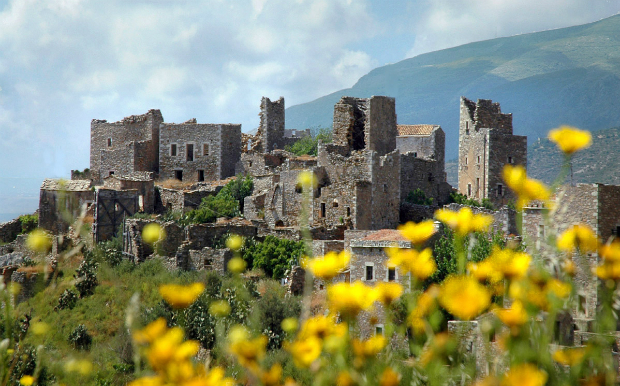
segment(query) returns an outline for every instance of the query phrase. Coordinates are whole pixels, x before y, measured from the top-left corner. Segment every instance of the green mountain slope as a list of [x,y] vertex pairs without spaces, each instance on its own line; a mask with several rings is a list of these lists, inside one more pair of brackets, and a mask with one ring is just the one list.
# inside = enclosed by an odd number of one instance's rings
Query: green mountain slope
[[395,97],[398,122],[404,124],[427,123],[440,124],[446,133],[446,156],[450,158],[457,156],[459,101],[460,95],[473,99],[492,99],[500,103],[504,112],[513,113],[515,133],[528,136],[530,144],[546,136],[548,130],[561,124],[568,124],[590,130],[598,130],[619,125],[620,118],[620,14],[597,22],[580,26],[478,42],[417,56],[397,63],[377,68],[361,78],[352,88],[341,90],[308,103],[289,107],[286,112],[286,127],[301,128],[320,125],[326,127],[332,124],[333,106],[343,95],[366,97],[373,95],[385,95]]

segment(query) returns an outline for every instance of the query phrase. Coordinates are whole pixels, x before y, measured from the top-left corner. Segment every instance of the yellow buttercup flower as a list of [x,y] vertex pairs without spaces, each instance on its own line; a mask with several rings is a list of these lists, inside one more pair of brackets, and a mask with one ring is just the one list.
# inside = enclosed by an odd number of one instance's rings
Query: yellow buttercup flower
[[401,271],[405,274],[410,273],[414,276],[422,280],[426,279],[436,271],[436,264],[432,254],[432,250],[427,248],[420,252],[416,250],[410,249],[386,248],[386,253],[389,258],[387,262],[387,266],[398,266]]
[[427,220],[419,223],[409,222],[403,225],[399,225],[397,229],[399,230],[402,235],[416,245],[421,245],[425,243],[436,231],[435,225],[433,220]]
[[354,354],[359,357],[366,358],[373,357],[380,353],[384,349],[387,344],[387,339],[380,335],[376,335],[365,341],[361,341],[357,339],[353,339],[352,344]]
[[615,240],[610,243],[605,244],[600,246],[599,251],[599,255],[603,260],[607,261],[616,262],[620,262],[620,240]]
[[526,323],[528,319],[528,315],[523,306],[522,302],[516,300],[509,309],[498,308],[493,311],[502,322],[509,327],[518,327]]
[[266,350],[266,346],[268,342],[268,338],[262,335],[253,339],[232,339],[229,348],[232,353],[235,354],[241,365],[251,369],[256,370],[258,365],[258,361],[264,357]]
[[246,268],[247,264],[242,258],[238,257],[233,257],[228,263],[227,267],[230,272],[238,274],[243,272]]
[[198,282],[188,285],[183,285],[169,284],[160,286],[159,291],[165,301],[175,309],[181,309],[187,307],[197,300],[197,298],[201,295],[205,288],[205,284]]
[[435,212],[435,217],[452,229],[460,236],[464,236],[470,233],[478,231],[486,231],[493,222],[493,217],[485,214],[474,214],[470,208],[465,207],[456,212],[446,209],[440,209]]
[[52,246],[52,242],[51,237],[48,233],[41,229],[36,229],[28,234],[26,241],[26,246],[31,250],[37,252],[43,253],[47,253]]
[[549,132],[548,138],[558,146],[561,151],[568,155],[572,155],[575,152],[586,148],[590,146],[592,142],[592,137],[590,132],[567,126],[561,126],[561,127],[554,129]]
[[50,330],[50,326],[47,324],[43,322],[36,322],[31,325],[30,330],[36,335],[45,335]]
[[340,337],[345,335],[347,328],[346,323],[336,323],[335,318],[336,317],[319,315],[310,318],[305,321],[301,328],[299,336],[301,338],[312,336],[316,337],[322,340],[324,340],[331,336],[336,336]]
[[209,307],[209,313],[217,317],[224,317],[228,315],[231,311],[231,308],[228,302],[224,300],[219,300],[221,301],[214,301]]
[[142,233],[142,237],[143,241],[149,244],[152,244],[160,240],[163,240],[166,236],[164,229],[157,223],[148,223],[143,229]]
[[551,293],[558,297],[558,298],[563,299],[567,298],[570,294],[572,289],[571,285],[569,283],[565,283],[555,278],[549,280],[546,284],[545,288],[547,293]]
[[383,372],[379,380],[379,385],[382,386],[396,386],[400,385],[401,375],[394,371],[391,367],[387,367]]
[[594,270],[594,272],[600,279],[607,280],[616,280],[620,279],[620,262],[610,261],[604,261],[602,265],[597,266]]
[[488,289],[482,285],[474,278],[470,276],[449,276],[442,284],[440,288],[439,302],[448,312],[462,320],[470,320],[481,314],[490,305],[491,295]]
[[20,385],[27,386],[33,385],[35,380],[35,379],[33,376],[29,375],[24,375],[20,380]]
[[304,171],[298,174],[297,181],[304,189],[311,189],[316,187],[318,182],[316,177],[312,171]]
[[233,251],[237,251],[241,249],[243,245],[243,239],[241,236],[237,235],[232,235],[226,239],[226,247]]
[[582,253],[596,252],[599,246],[599,242],[598,238],[589,226],[581,224],[577,224],[572,226],[560,235],[557,240],[557,247],[561,250],[567,252],[571,252],[575,249],[577,249]]
[[325,256],[312,259],[303,259],[301,263],[304,269],[309,269],[315,276],[324,280],[331,280],[340,273],[347,267],[350,260],[350,253],[343,251],[339,253],[333,252],[328,252]]
[[330,309],[334,312],[339,312],[346,316],[354,316],[362,310],[368,310],[372,305],[375,300],[372,287],[367,286],[360,282],[357,281],[352,284],[344,282],[335,284],[329,287],[327,291],[328,302]]
[[147,325],[144,329],[137,331],[133,332],[133,338],[138,344],[150,343],[164,334],[167,330],[167,324],[166,320],[162,317],[154,321]]
[[292,318],[285,318],[281,323],[282,330],[289,333],[293,333],[294,332],[298,329],[299,325],[297,318],[296,318],[290,317]]
[[277,386],[281,384],[282,373],[283,371],[281,364],[275,363],[268,372],[261,372],[260,378],[263,385],[268,386]]
[[439,294],[440,290],[437,285],[433,285],[418,297],[415,308],[411,312],[408,317],[409,324],[415,333],[419,335],[425,332],[426,322],[425,317],[429,315],[436,305],[435,301]]
[[542,371],[532,364],[521,364],[512,367],[504,376],[501,382],[501,386],[543,386],[546,382],[548,377],[546,372]]
[[321,342],[316,336],[310,336],[299,340],[297,340],[289,344],[285,342],[285,349],[290,352],[297,367],[306,368],[310,366],[320,355],[322,348]]
[[503,177],[508,187],[514,191],[517,194],[518,198],[516,205],[519,210],[533,200],[540,200],[545,201],[550,198],[551,193],[547,187],[540,181],[528,178],[524,167],[520,165],[513,166],[508,164],[503,167]]
[[375,296],[377,300],[386,305],[390,305],[391,304],[402,295],[403,291],[404,291],[403,286],[398,283],[390,282],[379,282],[375,287]]
[[129,383],[127,386],[162,386],[164,385],[164,381],[161,376],[146,376],[137,379]]
[[569,348],[555,351],[552,356],[555,361],[563,365],[568,366],[572,366],[577,364],[581,362],[584,357],[586,352],[585,348]]

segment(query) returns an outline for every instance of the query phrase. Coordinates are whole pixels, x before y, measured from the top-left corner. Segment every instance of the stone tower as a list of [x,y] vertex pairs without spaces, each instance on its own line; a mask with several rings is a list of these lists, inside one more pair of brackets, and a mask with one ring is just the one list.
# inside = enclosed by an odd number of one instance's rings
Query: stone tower
[[507,204],[516,198],[513,192],[507,189],[502,178],[502,169],[507,164],[527,166],[527,137],[513,135],[512,114],[505,114],[501,112],[499,103],[494,103],[490,100],[479,100],[475,102],[461,96],[460,107],[459,152],[458,191],[468,197],[478,200],[489,199],[497,207]]
[[275,149],[283,149],[284,145],[283,141],[285,124],[285,107],[284,98],[280,97],[277,101],[271,102],[269,98],[263,96],[261,103],[259,134],[262,144],[262,151],[267,154]]

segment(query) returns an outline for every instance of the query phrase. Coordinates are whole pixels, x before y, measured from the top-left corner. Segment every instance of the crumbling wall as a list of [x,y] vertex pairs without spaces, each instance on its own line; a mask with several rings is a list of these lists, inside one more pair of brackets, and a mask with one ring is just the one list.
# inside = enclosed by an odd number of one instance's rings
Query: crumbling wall
[[127,173],[140,170],[158,172],[159,156],[158,146],[159,140],[159,127],[163,120],[160,110],[149,110],[146,114],[127,117],[121,121],[109,123],[105,120],[93,119],[91,123],[90,168],[94,180],[99,183],[112,171],[116,173]]
[[490,231],[496,233],[498,232],[506,235],[511,234],[515,235],[519,234],[516,224],[516,211],[507,207],[503,207],[496,211],[489,210],[481,207],[470,206],[452,203],[443,207],[446,209],[457,212],[461,210],[462,208],[467,207],[475,214],[485,214],[493,216],[493,223],[491,224]]
[[[370,229],[395,229],[399,222],[400,182],[400,153],[396,150],[384,156],[380,156],[375,152],[371,152],[368,156],[368,163],[371,169],[372,196],[371,207],[371,224]],[[357,206],[365,205],[361,202],[358,202]]]
[[[55,185],[51,180],[45,180],[40,191],[39,210],[39,227],[48,230],[54,234],[58,234],[67,232],[71,224],[86,210],[87,206],[94,201],[94,192],[89,189],[80,191],[47,189],[50,184]],[[90,185],[90,180],[85,184]],[[78,180],[74,182],[80,183]]]
[[[160,130],[159,156],[160,160],[160,179],[176,179],[176,171],[182,171],[182,181],[211,181],[226,178],[234,175],[234,166],[239,160],[241,148],[241,125],[225,124],[199,124],[194,121],[190,121],[180,124],[164,123]],[[187,151],[191,148],[191,154]]]
[[21,221],[17,218],[8,222],[0,223],[0,242],[5,243],[9,243],[15,240],[16,237],[21,233],[22,229]]
[[[396,146],[401,154],[409,153],[413,153],[416,157],[428,160],[434,160],[443,165],[445,162],[445,134],[440,126],[435,126],[429,134],[411,135],[400,135],[396,137]],[[420,125],[423,126],[431,126],[429,125]]]
[[262,97],[261,102],[260,121],[260,125],[258,130],[262,145],[261,152],[268,153],[276,149],[284,149],[284,144],[283,140],[284,136],[285,118],[285,107],[284,98],[280,97],[277,101],[272,101],[266,97]]
[[487,196],[497,208],[502,205],[506,205],[511,202],[516,202],[517,197],[515,193],[507,187],[503,178],[503,170],[506,164],[517,165],[527,167],[527,137],[501,133],[494,130],[490,130],[488,140],[488,166],[486,179],[488,187]]
[[189,250],[189,270],[205,270],[214,271],[222,275],[224,275],[227,271],[228,262],[233,258],[233,254],[231,250],[227,248],[221,249],[215,249],[207,247],[200,250]]

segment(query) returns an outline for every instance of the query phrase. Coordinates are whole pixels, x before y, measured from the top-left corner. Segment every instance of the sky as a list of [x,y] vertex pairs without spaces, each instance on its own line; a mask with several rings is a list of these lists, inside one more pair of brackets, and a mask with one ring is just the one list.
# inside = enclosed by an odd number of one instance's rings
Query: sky
[[[374,68],[424,53],[475,41],[583,24],[614,15],[620,11],[620,0],[232,0],[0,0],[0,178],[23,178],[68,177],[71,170],[89,167],[89,136],[91,119],[121,120],[125,116],[144,113],[153,108],[160,109],[166,122],[182,122],[194,117],[201,123],[241,123],[245,132],[257,128],[260,100],[263,95],[275,99],[284,96],[287,106],[304,103],[341,89],[350,87],[362,76]],[[13,204],[0,193],[0,214]]]

